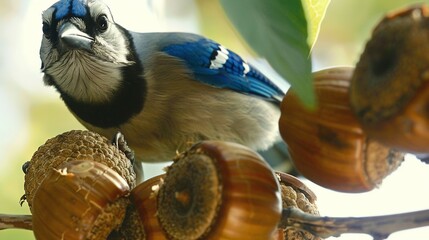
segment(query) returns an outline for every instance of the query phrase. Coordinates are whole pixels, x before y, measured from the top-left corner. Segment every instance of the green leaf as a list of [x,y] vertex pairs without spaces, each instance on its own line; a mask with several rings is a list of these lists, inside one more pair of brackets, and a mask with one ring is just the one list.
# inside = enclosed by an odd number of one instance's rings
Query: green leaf
[[311,49],[312,49],[319,33],[320,29],[321,23],[325,15],[327,9],[330,3],[330,0],[301,0],[305,11],[308,24],[308,37],[307,42]]
[[308,34],[306,16],[301,1],[297,0],[271,0],[267,1],[259,0],[221,0],[222,5],[226,13],[239,32],[247,42],[258,54],[267,59],[271,66],[291,84],[292,88],[300,97],[303,102],[308,106],[313,107],[315,104],[314,92],[312,83],[310,49],[307,40]]

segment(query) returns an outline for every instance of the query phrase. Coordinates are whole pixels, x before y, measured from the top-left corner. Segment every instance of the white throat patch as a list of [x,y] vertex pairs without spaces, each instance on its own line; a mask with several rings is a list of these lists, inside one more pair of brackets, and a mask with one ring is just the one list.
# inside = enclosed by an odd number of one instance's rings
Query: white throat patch
[[94,103],[99,103],[108,101],[119,87],[122,80],[120,67],[124,67],[124,64],[102,61],[83,51],[71,51],[64,54],[61,58],[46,69],[46,73],[52,76],[54,80],[64,92],[68,94],[77,100]]

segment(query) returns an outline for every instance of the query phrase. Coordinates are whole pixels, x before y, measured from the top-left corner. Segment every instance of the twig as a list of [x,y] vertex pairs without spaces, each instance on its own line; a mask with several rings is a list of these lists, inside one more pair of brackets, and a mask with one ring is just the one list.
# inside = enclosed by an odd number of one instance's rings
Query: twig
[[[304,230],[309,232],[316,236],[323,238],[332,237],[338,237],[342,234],[347,233],[362,233],[370,235],[376,240],[386,239],[390,234],[398,231],[426,226],[429,226],[429,210],[425,210],[399,214],[381,216],[367,217],[322,217],[309,214],[302,211],[300,209],[291,207],[283,209],[282,218],[279,224],[279,228],[294,228]],[[32,230],[32,215],[16,215],[0,214],[0,230],[17,228],[29,230]]]
[[32,230],[32,216],[30,215],[16,215],[0,214],[0,230],[17,228],[21,229]]
[[372,236],[376,240],[386,239],[391,233],[407,229],[429,226],[429,210],[425,210],[399,214],[381,216],[365,217],[346,217],[342,218],[338,217],[322,217],[309,214],[304,212],[297,208],[284,208],[281,221],[278,227],[285,228],[291,227],[308,231],[314,235],[323,238],[332,237],[338,237],[344,233],[364,233]]

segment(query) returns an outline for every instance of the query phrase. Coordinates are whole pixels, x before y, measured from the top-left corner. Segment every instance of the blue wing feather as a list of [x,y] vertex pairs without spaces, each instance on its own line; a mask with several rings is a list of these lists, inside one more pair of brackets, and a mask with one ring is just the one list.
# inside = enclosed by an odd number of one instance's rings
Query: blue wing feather
[[208,39],[203,38],[196,41],[192,41],[178,44],[169,45],[162,50],[168,54],[183,60],[193,72],[197,80],[215,87],[222,88],[227,88],[242,93],[256,96],[273,101],[280,101],[285,93],[276,85],[260,72],[250,65],[247,64],[240,56],[217,43]]

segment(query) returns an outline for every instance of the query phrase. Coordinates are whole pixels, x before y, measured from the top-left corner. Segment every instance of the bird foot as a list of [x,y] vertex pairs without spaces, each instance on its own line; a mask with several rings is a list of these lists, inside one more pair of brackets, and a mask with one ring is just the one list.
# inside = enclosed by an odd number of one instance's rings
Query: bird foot
[[120,151],[122,151],[131,162],[132,163],[134,163],[135,159],[134,152],[129,147],[126,142],[124,136],[121,132],[117,132],[113,138],[112,140],[112,144],[117,147]]

